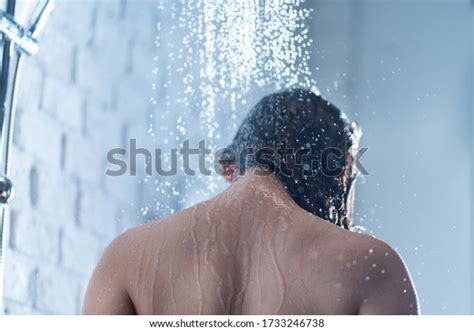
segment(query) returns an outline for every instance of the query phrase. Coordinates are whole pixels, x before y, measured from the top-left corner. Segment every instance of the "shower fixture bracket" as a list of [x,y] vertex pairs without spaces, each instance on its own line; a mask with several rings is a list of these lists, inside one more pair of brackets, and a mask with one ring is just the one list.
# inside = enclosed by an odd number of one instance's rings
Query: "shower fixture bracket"
[[4,37],[5,37],[13,43],[21,54],[34,55],[39,51],[39,45],[36,39],[37,36],[44,26],[47,19],[54,8],[56,2],[52,0],[48,0],[46,1],[40,1],[40,3],[33,14],[35,18],[31,23],[29,28],[25,28],[18,23],[8,12],[0,11],[0,31]]
[[20,52],[30,55],[35,55],[39,50],[38,42],[33,38],[31,33],[16,22],[14,18],[5,12],[0,12],[0,32],[12,42]]

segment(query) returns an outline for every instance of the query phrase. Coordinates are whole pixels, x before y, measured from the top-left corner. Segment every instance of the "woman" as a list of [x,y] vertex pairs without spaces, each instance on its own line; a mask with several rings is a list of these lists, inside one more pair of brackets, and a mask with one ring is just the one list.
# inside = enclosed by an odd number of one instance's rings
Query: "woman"
[[291,89],[265,97],[251,111],[240,127],[231,145],[220,153],[220,172],[230,183],[229,188],[214,198],[182,211],[158,222],[154,222],[129,230],[114,240],[106,250],[92,277],[86,295],[83,312],[87,314],[376,314],[419,314],[419,306],[416,293],[408,272],[400,256],[387,244],[370,236],[351,232],[355,180],[357,173],[355,157],[360,136],[358,125],[348,121],[342,112],[319,96],[307,90]]

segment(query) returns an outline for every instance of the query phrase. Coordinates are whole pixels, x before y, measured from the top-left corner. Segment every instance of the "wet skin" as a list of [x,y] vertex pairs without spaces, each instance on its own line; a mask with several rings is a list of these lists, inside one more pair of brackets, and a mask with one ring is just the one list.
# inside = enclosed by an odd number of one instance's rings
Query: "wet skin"
[[419,304],[411,278],[401,258],[389,245],[368,235],[354,233],[329,223],[307,212],[296,205],[275,177],[263,177],[250,173],[236,181],[223,193],[212,199],[175,214],[166,219],[128,230],[109,245],[91,277],[82,312],[86,314],[419,314]]

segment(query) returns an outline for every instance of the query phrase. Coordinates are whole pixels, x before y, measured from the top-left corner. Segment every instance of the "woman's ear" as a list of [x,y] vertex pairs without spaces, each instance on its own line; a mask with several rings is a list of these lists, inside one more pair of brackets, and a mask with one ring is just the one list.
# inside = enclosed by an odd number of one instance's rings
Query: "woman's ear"
[[235,177],[235,164],[231,162],[227,161],[220,161],[219,164],[219,171],[221,176],[228,182],[233,182],[233,181]]

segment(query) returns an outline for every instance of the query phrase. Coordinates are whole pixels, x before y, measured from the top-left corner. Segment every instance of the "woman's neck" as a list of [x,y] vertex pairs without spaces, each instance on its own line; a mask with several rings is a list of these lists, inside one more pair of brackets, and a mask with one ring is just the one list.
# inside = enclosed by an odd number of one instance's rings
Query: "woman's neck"
[[221,197],[225,199],[229,205],[243,206],[258,205],[264,208],[273,209],[271,208],[283,209],[290,212],[299,207],[284,187],[281,182],[275,174],[265,173],[258,168],[254,167],[246,171],[246,173],[234,180],[228,189],[222,193]]

